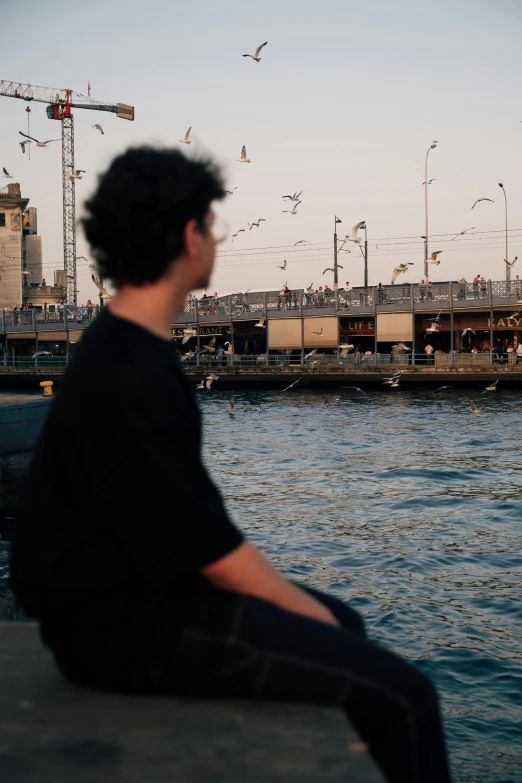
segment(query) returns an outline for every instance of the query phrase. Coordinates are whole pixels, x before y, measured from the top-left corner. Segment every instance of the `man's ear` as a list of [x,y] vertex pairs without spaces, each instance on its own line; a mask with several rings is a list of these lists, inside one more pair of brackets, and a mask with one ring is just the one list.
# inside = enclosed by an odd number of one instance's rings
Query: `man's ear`
[[184,228],[183,236],[184,240],[184,251],[190,258],[194,258],[197,254],[197,237],[196,230],[197,226],[195,218],[187,222]]

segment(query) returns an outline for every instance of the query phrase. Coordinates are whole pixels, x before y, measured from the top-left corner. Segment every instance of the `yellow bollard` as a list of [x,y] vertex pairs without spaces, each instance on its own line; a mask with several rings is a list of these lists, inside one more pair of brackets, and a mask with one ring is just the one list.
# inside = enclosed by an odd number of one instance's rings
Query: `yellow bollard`
[[43,395],[44,397],[48,397],[53,395],[53,391],[52,389],[53,385],[53,381],[42,381],[39,385],[44,388],[43,389]]

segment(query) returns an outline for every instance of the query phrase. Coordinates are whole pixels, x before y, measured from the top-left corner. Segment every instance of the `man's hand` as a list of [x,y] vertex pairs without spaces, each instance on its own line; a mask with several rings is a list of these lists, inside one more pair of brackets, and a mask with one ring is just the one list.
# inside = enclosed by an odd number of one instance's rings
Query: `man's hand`
[[273,604],[287,611],[303,615],[317,621],[339,627],[339,623],[329,609],[309,594],[284,578],[250,542],[244,541],[239,547],[221,559],[202,568],[201,573],[218,588],[228,591],[248,595]]

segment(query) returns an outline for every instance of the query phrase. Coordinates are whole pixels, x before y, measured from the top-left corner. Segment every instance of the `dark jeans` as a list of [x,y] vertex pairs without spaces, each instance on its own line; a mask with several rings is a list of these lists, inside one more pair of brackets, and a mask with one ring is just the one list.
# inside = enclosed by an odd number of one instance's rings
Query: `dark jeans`
[[254,598],[227,593],[208,586],[188,599],[181,616],[176,617],[177,634],[172,634],[168,614],[165,618],[164,644],[138,673],[134,664],[133,682],[125,682],[130,670],[119,660],[110,674],[110,663],[101,657],[96,664],[90,657],[89,673],[80,674],[75,666],[59,661],[62,671],[74,680],[117,690],[138,690],[197,698],[224,698],[295,702],[342,707],[370,748],[370,752],[391,783],[445,783],[450,780],[436,694],[429,679],[404,660],[367,639],[361,616],[336,598],[308,589],[312,594],[330,609],[342,626],[337,628],[280,609],[273,605]]

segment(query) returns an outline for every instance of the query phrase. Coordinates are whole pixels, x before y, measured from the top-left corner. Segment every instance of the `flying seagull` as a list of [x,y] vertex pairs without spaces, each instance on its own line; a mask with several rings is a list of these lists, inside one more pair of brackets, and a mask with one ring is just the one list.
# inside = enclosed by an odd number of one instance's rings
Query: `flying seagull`
[[425,334],[431,334],[439,332],[439,325],[437,322],[433,322],[430,327],[427,328]]
[[103,135],[104,135],[104,131],[101,125],[97,123],[91,126],[95,129],[97,130]]
[[452,390],[454,388],[453,386],[445,385],[444,385],[435,390],[436,391],[448,390]]
[[195,388],[199,390],[200,389],[204,389],[205,387],[205,383],[204,379],[201,379],[198,385],[195,385]]
[[184,344],[188,342],[191,338],[197,336],[197,330],[194,328],[191,328],[187,329],[183,329],[183,333],[182,344]]
[[296,215],[297,213],[297,208],[301,201],[297,201],[294,205],[292,210],[284,210],[281,212],[286,212],[292,214],[292,215]]
[[439,310],[439,312],[435,318],[429,318],[426,320],[430,320],[433,322],[438,322],[440,319],[440,317],[442,310]]
[[470,400],[468,400],[468,401],[470,408],[470,412],[473,414],[479,414],[481,411],[483,406],[481,407],[477,407],[477,405]]
[[343,388],[356,390],[362,394],[366,397],[368,396],[361,388],[353,386],[348,386],[346,387],[341,387]]
[[3,167],[3,174],[4,178],[13,178],[13,175],[10,175],[8,171],[7,171],[5,167]]
[[[331,271],[334,272],[336,271],[332,268],[326,268],[323,272],[322,274],[324,275],[327,271]],[[345,268],[342,265],[338,264],[337,264],[337,267],[343,269]]]
[[306,240],[300,240],[296,242],[295,241],[294,246],[295,246],[299,244],[303,244],[307,242]]
[[429,259],[427,259],[427,263],[438,265],[440,264],[440,260],[436,257],[444,251],[433,251]]
[[76,171],[72,174],[71,174],[69,178],[72,180],[77,179],[82,179],[82,177],[81,175],[87,171],[83,170],[74,170]]
[[430,179],[430,180],[426,182],[426,181],[421,184],[425,185],[428,184],[428,185],[432,183],[434,180],[435,182],[435,178],[434,178]]
[[391,284],[393,285],[398,276],[402,273],[406,272],[407,270],[407,266],[409,265],[413,265],[413,262],[409,262],[404,264],[400,264],[393,270]]
[[483,390],[484,391],[480,393],[483,393],[491,391],[497,391],[497,385],[499,381],[497,379]]
[[201,349],[202,352],[214,352],[216,351],[215,347],[216,337],[212,337],[210,341],[204,346]]
[[258,47],[255,52],[254,55],[250,54],[245,54],[241,56],[245,57],[249,57],[256,61],[260,63],[261,59],[259,55],[263,47],[267,45],[267,42],[265,42],[259,46]]
[[301,194],[302,194],[303,190],[302,189],[299,193],[297,192],[294,193],[292,197],[292,195],[286,195],[281,198],[285,199],[288,199],[292,201],[298,201]]
[[515,256],[514,260],[511,262],[507,262],[507,261],[505,258],[504,260],[509,267],[513,267],[516,263],[518,256]]
[[23,132],[19,131],[19,134],[30,140],[35,142],[37,147],[41,147],[44,148],[49,143],[57,141],[61,141],[61,138],[57,139],[53,139],[44,141],[40,141],[34,138],[29,136]]
[[244,146],[242,147],[241,156],[239,162],[251,163],[250,159],[247,158],[246,146]]
[[210,390],[212,382],[218,380],[220,376],[212,375],[212,374],[208,376],[207,377],[205,381],[206,390]]
[[346,239],[350,241],[352,241],[358,244],[360,244],[361,240],[357,237],[357,233],[359,229],[365,226],[365,221],[361,221],[352,227],[352,232],[350,236],[346,235]]
[[313,331],[313,334],[315,334],[319,336],[322,336],[324,332],[323,328],[321,327],[320,331]]
[[255,222],[251,223],[247,222],[248,226],[251,231],[254,226],[256,227],[259,227],[259,222]]
[[469,328],[465,328],[462,333],[462,337],[463,337],[469,332],[470,332],[475,335],[476,333],[474,329]]
[[278,266],[278,268],[284,271],[285,270],[287,265],[287,261],[285,259],[282,266]]
[[265,324],[266,320],[266,318],[265,316],[261,316],[259,322],[253,325],[255,329],[256,328],[266,328]]
[[186,132],[183,140],[178,140],[182,143],[188,144],[190,145],[191,144],[191,140],[189,140],[189,136],[191,131],[191,125]]
[[225,193],[232,195],[233,193],[237,188],[237,186],[232,189],[234,190],[225,190]]
[[305,359],[306,360],[317,352],[317,348],[315,348],[311,351],[304,357]]
[[451,241],[455,240],[457,237],[465,234],[469,231],[471,231],[475,229],[477,227],[470,227],[472,228],[465,229],[465,230],[458,233],[449,241]]
[[477,199],[471,208],[472,209],[480,202],[484,201],[488,201],[494,203],[494,200],[487,198],[481,198]]
[[20,145],[23,153],[25,154],[25,147],[31,143],[31,141],[27,140],[25,141],[19,142]]
[[92,280],[100,292],[102,300],[103,299],[111,299],[112,297],[106,290],[98,278],[97,279],[93,273],[91,276]]
[[288,390],[297,384],[301,379],[301,377],[294,382],[288,386],[284,389],[282,390],[283,392]]
[[232,242],[234,238],[238,236],[239,233],[244,232],[245,232],[245,229],[239,229],[236,233],[232,235]]

